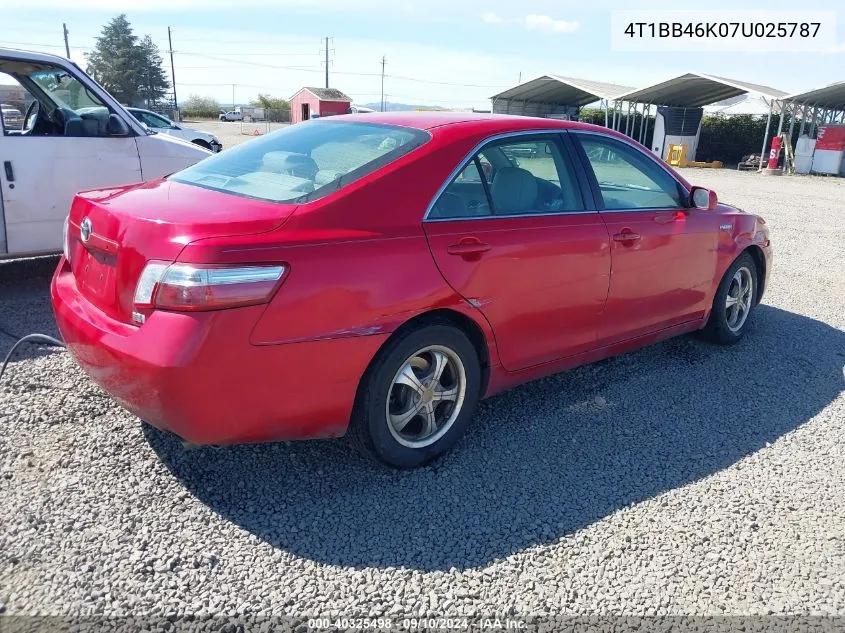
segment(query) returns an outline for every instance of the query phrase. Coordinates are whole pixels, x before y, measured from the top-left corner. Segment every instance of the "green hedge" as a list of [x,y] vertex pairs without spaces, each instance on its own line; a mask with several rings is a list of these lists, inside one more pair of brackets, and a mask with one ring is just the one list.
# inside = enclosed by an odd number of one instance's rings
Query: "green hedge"
[[[736,115],[728,117],[717,115],[710,115],[703,118],[696,160],[708,162],[719,160],[726,164],[738,164],[745,155],[760,153],[767,120],[767,116],[743,115]],[[582,109],[579,120],[604,126],[604,111],[596,109]],[[650,117],[645,145],[650,146],[654,125],[654,118]],[[769,133],[769,140],[777,133],[778,115],[773,115],[772,126]],[[782,130],[788,133],[790,122],[790,113],[786,114]],[[623,115],[617,127],[624,130],[627,118]],[[635,135],[638,136],[641,117],[637,117],[637,122]],[[797,135],[797,125],[793,135]]]

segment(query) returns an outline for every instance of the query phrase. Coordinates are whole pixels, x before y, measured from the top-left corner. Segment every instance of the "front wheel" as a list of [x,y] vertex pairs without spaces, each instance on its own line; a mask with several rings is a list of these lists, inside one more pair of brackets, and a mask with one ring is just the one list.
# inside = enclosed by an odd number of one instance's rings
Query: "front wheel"
[[388,344],[380,353],[362,381],[351,423],[350,438],[365,454],[397,468],[411,468],[423,465],[444,453],[462,436],[472,416],[480,394],[481,372],[478,354],[472,343],[462,331],[450,325],[437,323],[407,332]]
[[748,328],[758,295],[758,280],[756,263],[750,254],[744,252],[731,266],[725,274],[717,290],[709,319],[702,333],[703,337],[712,342],[724,345],[734,344],[742,338]]

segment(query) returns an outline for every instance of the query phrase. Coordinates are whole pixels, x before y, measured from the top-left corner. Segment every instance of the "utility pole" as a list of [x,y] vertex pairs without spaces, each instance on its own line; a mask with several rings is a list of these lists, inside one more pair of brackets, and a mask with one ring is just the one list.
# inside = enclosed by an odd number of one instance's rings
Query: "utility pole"
[[69,33],[67,28],[66,23],[63,23],[63,29],[64,41],[66,52],[66,57],[70,60],[70,55],[68,35]]
[[172,83],[173,91],[173,98],[174,108],[177,114],[177,120],[181,120],[181,115],[180,117],[176,89],[175,70],[172,43],[171,30],[168,25],[168,32],[169,52],[171,64]]
[[520,70],[519,75],[518,85],[522,83],[522,73]]
[[325,37],[325,88],[328,89],[329,87],[329,37]]
[[381,86],[381,111],[384,112],[385,110],[384,84],[386,58],[384,55],[382,59]]
[[236,84],[232,84],[232,101],[233,105],[232,108],[234,111],[236,107],[235,100],[235,90]]

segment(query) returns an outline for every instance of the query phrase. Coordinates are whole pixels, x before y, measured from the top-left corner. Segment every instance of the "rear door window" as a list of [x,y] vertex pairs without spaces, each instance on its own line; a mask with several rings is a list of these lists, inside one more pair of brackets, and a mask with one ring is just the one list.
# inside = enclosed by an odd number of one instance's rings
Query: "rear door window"
[[378,124],[316,120],[290,126],[276,132],[208,158],[170,177],[175,181],[229,193],[278,202],[301,203],[319,199],[377,170],[425,143],[430,137],[426,132],[416,129]]
[[432,207],[428,217],[432,219],[454,219],[472,217],[529,215],[584,211],[585,207],[571,160],[555,134],[519,136],[489,142],[480,150],[446,188]]

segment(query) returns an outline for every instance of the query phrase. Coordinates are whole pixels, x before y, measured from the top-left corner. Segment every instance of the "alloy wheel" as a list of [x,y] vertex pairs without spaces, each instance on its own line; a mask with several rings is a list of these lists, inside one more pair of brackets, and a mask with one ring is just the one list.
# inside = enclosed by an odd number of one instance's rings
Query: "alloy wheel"
[[424,348],[414,353],[403,363],[391,382],[386,405],[386,416],[390,433],[401,444],[410,448],[420,448],[431,445],[444,436],[460,414],[465,397],[467,378],[463,363],[457,353],[445,346],[433,345]]
[[736,333],[742,328],[751,310],[753,298],[753,276],[749,268],[742,266],[736,270],[730,284],[726,298],[725,310],[726,325],[731,332]]

